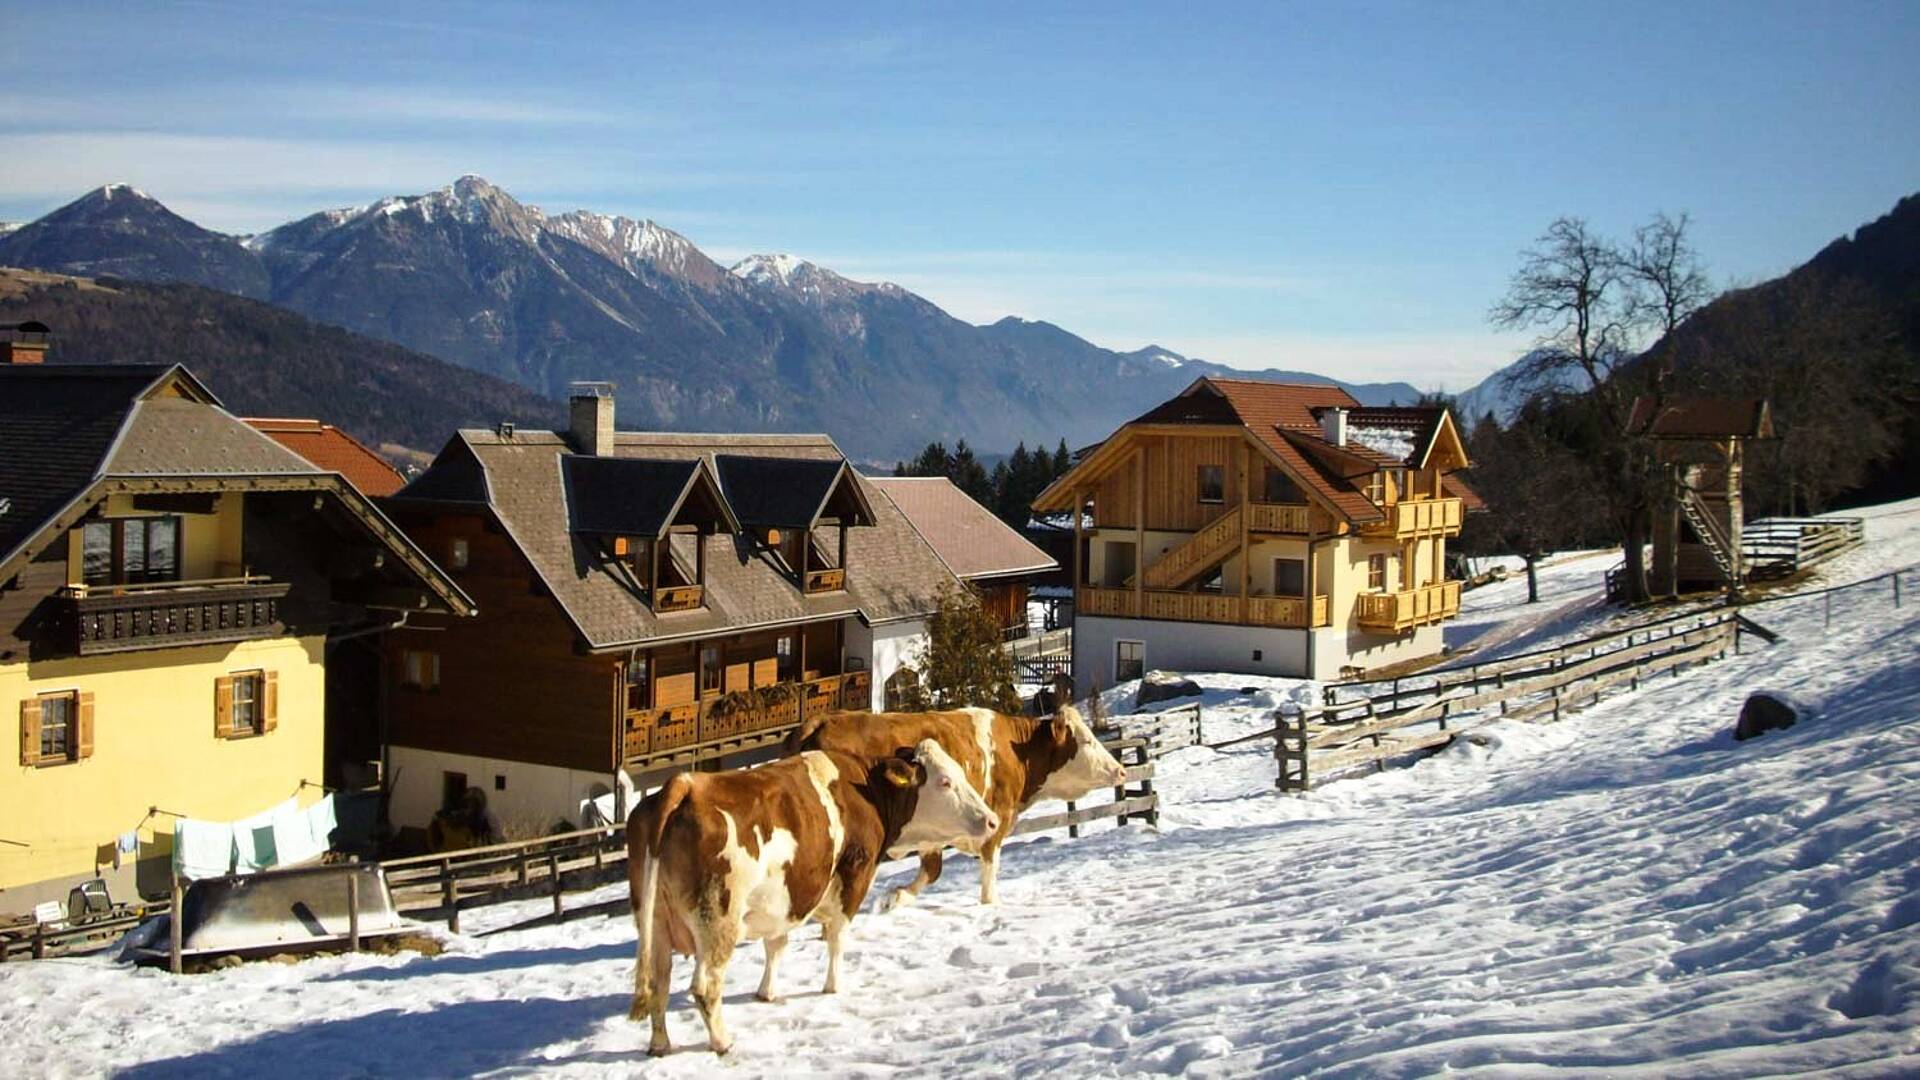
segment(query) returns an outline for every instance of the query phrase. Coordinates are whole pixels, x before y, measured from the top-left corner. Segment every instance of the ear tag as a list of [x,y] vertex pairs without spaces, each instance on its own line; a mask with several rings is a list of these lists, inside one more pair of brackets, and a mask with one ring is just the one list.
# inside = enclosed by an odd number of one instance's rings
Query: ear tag
[[904,789],[912,786],[913,779],[910,773],[905,773],[896,769],[890,768],[885,771],[888,782],[897,787]]

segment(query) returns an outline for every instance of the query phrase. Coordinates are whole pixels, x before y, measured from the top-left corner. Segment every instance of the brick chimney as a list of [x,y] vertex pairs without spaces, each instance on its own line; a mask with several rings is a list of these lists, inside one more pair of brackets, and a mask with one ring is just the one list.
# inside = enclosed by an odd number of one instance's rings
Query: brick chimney
[[0,353],[6,364],[38,364],[44,362],[50,339],[50,329],[46,324],[35,321],[0,324]]
[[612,383],[604,382],[572,382],[570,386],[570,438],[578,453],[595,456],[611,456],[614,448],[615,422],[615,406]]
[[1320,416],[1324,438],[1334,446],[1345,446],[1348,438],[1348,409],[1335,407],[1323,411]]

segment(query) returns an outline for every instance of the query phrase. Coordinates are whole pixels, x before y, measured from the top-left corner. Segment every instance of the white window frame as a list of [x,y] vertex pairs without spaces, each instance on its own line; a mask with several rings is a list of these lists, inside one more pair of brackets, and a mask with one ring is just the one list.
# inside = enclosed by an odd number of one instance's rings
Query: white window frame
[[1115,685],[1128,679],[1120,674],[1120,667],[1122,660],[1120,652],[1122,646],[1134,645],[1139,647],[1140,655],[1138,659],[1140,666],[1140,674],[1131,678],[1143,678],[1146,672],[1147,643],[1143,640],[1137,639],[1115,639],[1113,670]]

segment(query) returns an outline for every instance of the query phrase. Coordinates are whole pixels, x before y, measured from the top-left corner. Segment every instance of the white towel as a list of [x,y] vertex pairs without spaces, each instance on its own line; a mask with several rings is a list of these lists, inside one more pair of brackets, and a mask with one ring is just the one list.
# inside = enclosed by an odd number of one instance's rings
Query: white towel
[[291,797],[268,810],[232,824],[232,831],[237,850],[236,871],[243,874],[271,868],[281,862],[275,843],[275,821],[286,817],[297,816],[299,812],[296,800]]
[[175,871],[183,878],[190,880],[222,876],[232,872],[236,856],[235,830],[228,824],[177,818],[174,824],[173,860]]
[[293,810],[275,817],[272,824],[277,865],[284,866],[309,862],[317,859],[330,848],[329,838],[334,828],[333,795],[328,795],[303,811]]

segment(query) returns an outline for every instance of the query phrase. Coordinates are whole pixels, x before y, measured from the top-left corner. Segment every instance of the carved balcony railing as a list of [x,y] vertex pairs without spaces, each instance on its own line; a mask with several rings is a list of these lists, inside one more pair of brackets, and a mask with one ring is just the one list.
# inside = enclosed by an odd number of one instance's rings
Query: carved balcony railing
[[805,593],[810,594],[840,591],[845,589],[845,570],[840,568],[808,570],[805,579]]
[[1304,628],[1328,625],[1328,598],[1324,594],[1313,597],[1311,607],[1304,597],[1258,596],[1241,597],[1228,594],[1144,590],[1138,597],[1132,589],[1082,587],[1076,610],[1083,615],[1140,618],[1282,628]]
[[1385,507],[1386,521],[1362,525],[1359,531],[1362,536],[1372,539],[1393,539],[1402,541],[1430,536],[1453,536],[1459,533],[1464,513],[1462,500],[1456,497],[1408,500]]
[[871,672],[858,671],[717,696],[669,707],[627,711],[622,734],[622,755],[629,765],[664,759],[698,759],[702,751],[725,752],[773,742],[808,718],[829,711],[867,711],[871,702]]
[[677,586],[659,586],[653,607],[656,613],[668,613],[695,610],[703,606],[704,600],[704,587],[698,584]]
[[1450,618],[1459,614],[1461,582],[1447,581],[1403,591],[1361,594],[1356,600],[1356,620],[1365,629],[1381,632],[1397,633]]
[[291,586],[257,577],[105,586],[69,586],[55,597],[56,614],[65,644],[73,653],[84,656],[139,650],[235,642],[281,636],[286,631],[278,609]]

